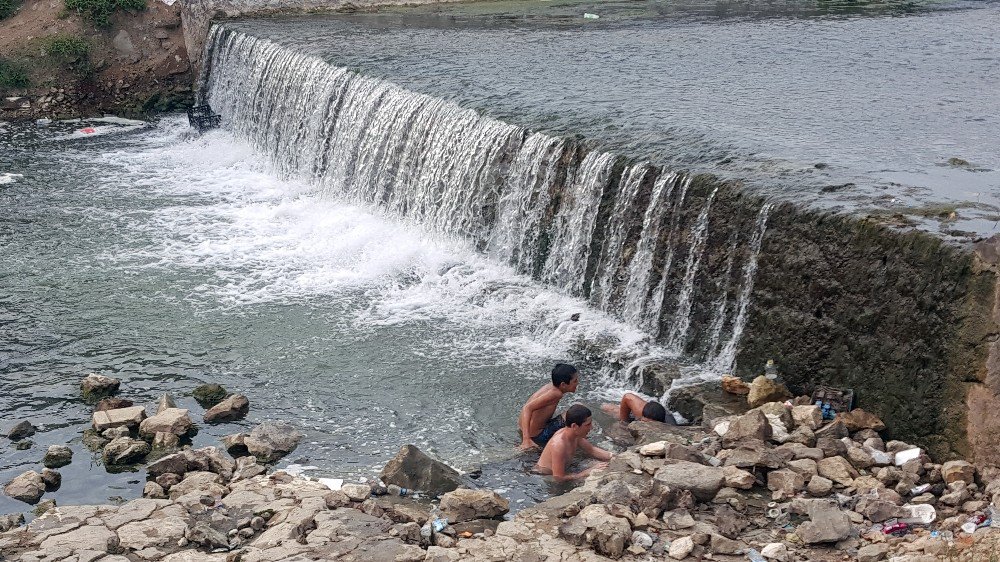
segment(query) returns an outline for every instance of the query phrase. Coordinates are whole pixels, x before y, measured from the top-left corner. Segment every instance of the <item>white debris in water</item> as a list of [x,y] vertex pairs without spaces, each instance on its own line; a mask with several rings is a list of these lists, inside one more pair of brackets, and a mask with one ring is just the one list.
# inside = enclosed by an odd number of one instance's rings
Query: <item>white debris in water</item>
[[9,173],[3,172],[5,173],[0,173],[0,185],[11,184],[16,182],[24,177],[23,174]]
[[332,478],[319,478],[318,481],[332,490],[337,491],[341,489],[344,483],[344,479]]
[[284,468],[283,471],[293,476],[298,476],[303,475],[305,471],[312,470],[318,470],[319,467],[316,466],[295,464],[293,463]]
[[583,15],[584,19],[599,19],[600,17],[599,15],[591,13],[584,13]]

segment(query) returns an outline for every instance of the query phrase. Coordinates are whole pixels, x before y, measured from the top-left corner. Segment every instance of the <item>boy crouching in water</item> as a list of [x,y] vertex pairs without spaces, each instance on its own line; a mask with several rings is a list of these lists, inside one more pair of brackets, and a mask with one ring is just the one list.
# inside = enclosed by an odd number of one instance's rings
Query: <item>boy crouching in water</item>
[[659,403],[655,401],[646,401],[636,394],[626,393],[618,404],[602,404],[602,410],[625,423],[633,421],[653,421],[675,425],[674,419],[668,416],[665,408]]
[[[586,439],[593,425],[591,411],[583,405],[575,404],[565,412],[565,427],[557,431],[545,446],[540,458],[533,470],[541,474],[550,475],[558,482],[582,479],[589,475],[593,470],[605,467],[612,456],[610,452],[596,447]],[[576,473],[567,473],[567,467],[571,462],[577,449],[602,462]]]

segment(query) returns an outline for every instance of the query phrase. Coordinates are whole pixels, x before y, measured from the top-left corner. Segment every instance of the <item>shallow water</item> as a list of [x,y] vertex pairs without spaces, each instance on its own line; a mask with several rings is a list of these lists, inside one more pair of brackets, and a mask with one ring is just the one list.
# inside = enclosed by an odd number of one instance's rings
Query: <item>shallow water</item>
[[[888,215],[899,212],[920,227],[962,238],[961,231],[993,235],[1000,220],[1000,150],[997,143],[1000,100],[1000,2],[821,2],[752,4],[721,2],[565,2],[474,3],[341,16],[312,16],[236,22],[227,24],[420,92],[448,99],[506,121],[562,135],[581,135],[619,153],[677,167],[708,171],[743,180],[776,196],[865,214]],[[969,167],[947,165],[951,157],[969,161]],[[583,19],[588,11],[601,18]]]
[[[217,444],[218,438],[268,419],[291,420],[307,434],[299,448],[279,465],[314,466],[306,474],[350,478],[371,477],[404,443],[414,443],[465,470],[483,465],[483,479],[523,505],[550,492],[543,480],[524,474],[515,454],[517,413],[524,399],[545,382],[554,361],[575,361],[584,371],[579,398],[596,407],[604,397],[620,396],[623,384],[607,377],[614,358],[653,351],[647,336],[486,259],[459,240],[438,236],[373,210],[314,195],[306,185],[277,179],[249,147],[222,130],[195,137],[179,115],[150,124],[92,123],[101,135],[77,133],[84,123],[56,123],[46,128],[7,125],[0,137],[0,197],[0,407],[3,431],[24,418],[39,426],[32,449],[16,452],[8,439],[0,439],[0,480],[5,482],[27,469],[37,469],[47,445],[69,443],[76,456],[63,470],[63,489],[47,496],[62,504],[106,502],[112,495],[131,499],[141,494],[144,472],[109,475],[79,440],[92,411],[79,397],[78,379],[94,371],[122,378],[122,396],[149,405],[163,392],[172,393],[197,421],[203,411],[188,395],[198,383],[217,382],[250,398],[251,414],[243,422],[201,427],[195,446]],[[27,506],[0,496],[0,512],[21,511]]]

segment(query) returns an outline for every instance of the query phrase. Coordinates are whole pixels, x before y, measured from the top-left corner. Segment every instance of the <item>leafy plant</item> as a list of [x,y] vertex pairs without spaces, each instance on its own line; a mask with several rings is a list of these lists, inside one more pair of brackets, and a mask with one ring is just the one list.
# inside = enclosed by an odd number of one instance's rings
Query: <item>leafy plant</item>
[[118,10],[139,11],[146,9],[146,0],[65,0],[66,9],[77,12],[91,20],[97,25],[101,27],[106,27],[110,26],[110,16]]
[[19,2],[16,0],[0,0],[0,20],[5,19],[13,15],[16,11],[18,7]]
[[28,72],[24,67],[6,59],[0,59],[0,88],[22,88],[28,86],[30,82]]
[[90,45],[88,41],[81,37],[70,35],[56,35],[47,39],[45,43],[45,50],[49,55],[61,57],[67,59],[74,59],[87,57],[89,55]]

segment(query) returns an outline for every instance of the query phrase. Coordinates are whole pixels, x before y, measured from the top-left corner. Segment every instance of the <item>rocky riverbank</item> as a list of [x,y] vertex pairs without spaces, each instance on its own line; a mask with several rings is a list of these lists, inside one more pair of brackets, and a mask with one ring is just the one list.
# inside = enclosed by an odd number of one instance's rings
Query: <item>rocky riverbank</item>
[[[701,427],[675,427],[636,421],[620,434],[631,443],[602,471],[593,473],[580,487],[501,520],[510,507],[505,499],[408,445],[375,478],[363,484],[309,479],[279,471],[268,475],[266,462],[274,456],[258,448],[252,434],[226,437],[229,456],[216,447],[184,448],[148,463],[145,497],[117,506],[41,506],[41,515],[25,526],[20,515],[0,518],[0,553],[17,560],[74,560],[255,561],[301,559],[378,560],[646,560],[650,559],[777,560],[993,560],[997,552],[993,505],[1000,505],[1000,470],[975,467],[961,459],[936,464],[921,447],[880,437],[886,426],[877,417],[860,409],[837,414],[833,420],[804,396],[792,399],[785,388],[760,377],[750,384],[724,379],[724,393],[742,397],[744,412],[712,417]],[[402,487],[425,490],[417,499],[399,496]],[[137,423],[138,441],[151,434],[140,427],[164,412]],[[46,460],[62,462],[59,451],[51,451]]]

